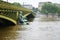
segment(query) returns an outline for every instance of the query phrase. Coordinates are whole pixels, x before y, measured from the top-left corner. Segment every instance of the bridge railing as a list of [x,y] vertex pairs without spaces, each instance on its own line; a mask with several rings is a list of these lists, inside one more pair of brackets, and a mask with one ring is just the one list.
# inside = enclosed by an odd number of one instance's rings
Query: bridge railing
[[0,15],[7,17],[12,19],[17,20],[17,14],[16,16],[17,11],[7,10],[0,10]]

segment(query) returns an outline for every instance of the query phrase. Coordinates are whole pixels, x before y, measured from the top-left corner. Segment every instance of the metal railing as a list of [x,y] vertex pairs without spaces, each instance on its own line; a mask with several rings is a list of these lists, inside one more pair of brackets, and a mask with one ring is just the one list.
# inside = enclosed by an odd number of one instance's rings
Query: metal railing
[[14,20],[17,20],[17,13],[16,15],[17,11],[7,10],[0,10],[0,15],[5,16]]

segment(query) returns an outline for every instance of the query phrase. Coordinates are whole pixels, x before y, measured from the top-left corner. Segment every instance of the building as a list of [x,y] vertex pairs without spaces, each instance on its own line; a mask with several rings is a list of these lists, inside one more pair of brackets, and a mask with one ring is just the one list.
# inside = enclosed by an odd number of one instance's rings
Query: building
[[43,4],[47,2],[39,2],[38,7],[39,10],[41,10]]
[[29,9],[33,9],[33,6],[29,4],[23,4],[22,6]]

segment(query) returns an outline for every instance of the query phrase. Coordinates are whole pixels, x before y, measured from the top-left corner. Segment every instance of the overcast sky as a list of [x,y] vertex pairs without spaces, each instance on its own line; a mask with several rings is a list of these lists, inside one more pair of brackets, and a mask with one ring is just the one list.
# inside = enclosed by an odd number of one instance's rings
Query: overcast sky
[[[20,2],[18,3],[23,4],[24,1],[24,4],[31,4],[35,7],[38,7],[38,3],[41,2],[51,2],[56,3],[60,3],[60,0],[8,0],[8,3],[9,2],[13,3],[14,2]],[[7,1],[7,0],[5,0],[3,1]]]

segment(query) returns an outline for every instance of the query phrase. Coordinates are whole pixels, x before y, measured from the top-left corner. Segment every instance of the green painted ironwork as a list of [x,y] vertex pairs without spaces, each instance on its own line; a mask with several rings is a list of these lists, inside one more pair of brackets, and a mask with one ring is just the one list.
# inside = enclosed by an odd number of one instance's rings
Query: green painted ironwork
[[8,17],[16,21],[17,19],[17,14],[16,16],[17,11],[7,10],[0,10],[0,15]]
[[25,17],[31,14],[31,12],[34,17],[32,10],[27,9],[21,6],[17,6],[7,2],[1,1],[0,2],[0,18],[3,18],[8,20],[14,23],[15,24],[17,24],[18,17],[20,13],[18,12],[22,11],[23,12],[22,16]]
[[2,1],[0,1],[0,8],[5,9],[13,10],[20,11],[31,12],[32,12],[32,10],[25,8],[21,6],[17,6],[11,3],[6,2]]

